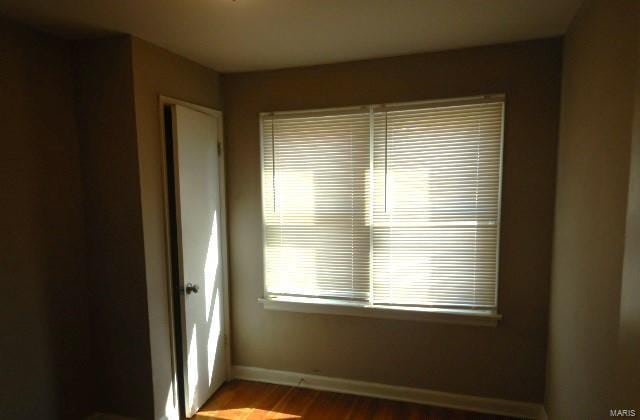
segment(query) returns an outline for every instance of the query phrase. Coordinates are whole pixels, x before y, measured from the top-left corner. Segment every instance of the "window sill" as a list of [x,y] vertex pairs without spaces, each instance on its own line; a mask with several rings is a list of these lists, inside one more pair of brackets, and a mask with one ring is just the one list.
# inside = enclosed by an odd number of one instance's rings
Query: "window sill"
[[268,310],[353,316],[405,320],[423,321],[443,323],[495,327],[502,316],[490,310],[482,311],[460,310],[431,308],[386,306],[375,306],[365,303],[358,303],[336,300],[313,298],[275,296],[267,298],[259,298],[258,301]]

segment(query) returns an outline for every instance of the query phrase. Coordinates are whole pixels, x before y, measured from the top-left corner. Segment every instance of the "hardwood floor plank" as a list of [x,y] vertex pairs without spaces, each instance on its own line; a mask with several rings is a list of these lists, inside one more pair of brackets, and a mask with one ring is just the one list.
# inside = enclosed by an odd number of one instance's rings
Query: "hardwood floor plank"
[[289,387],[280,386],[256,382],[246,382],[234,381],[222,386],[220,390],[207,402],[195,416],[196,420],[227,419],[244,419],[250,416],[254,411],[269,410],[273,404],[270,399],[276,397],[279,399],[284,394],[289,391]]
[[293,388],[271,409],[275,412],[287,415],[298,416],[298,418],[302,418],[307,412],[309,408],[315,399],[319,395],[320,391],[302,388]]
[[[244,420],[261,420],[267,418],[280,418],[276,416],[282,413],[274,413],[273,408],[291,391],[290,387],[279,385],[271,385],[273,389],[269,394],[259,399],[259,400],[255,405],[256,409]],[[281,418],[288,418],[281,415]],[[288,417],[292,419],[297,417]]]
[[368,420],[372,418],[375,414],[377,409],[377,403],[375,399],[367,397],[359,396],[354,396],[354,409],[350,418],[348,419],[359,420]]
[[353,401],[352,396],[331,392],[320,392],[309,408],[305,419],[311,420],[340,419],[349,417],[353,408]]
[[261,420],[268,419],[287,420],[291,419],[322,420],[509,420],[510,418],[431,406],[374,398],[279,385],[237,380],[224,384],[193,418],[197,420]]

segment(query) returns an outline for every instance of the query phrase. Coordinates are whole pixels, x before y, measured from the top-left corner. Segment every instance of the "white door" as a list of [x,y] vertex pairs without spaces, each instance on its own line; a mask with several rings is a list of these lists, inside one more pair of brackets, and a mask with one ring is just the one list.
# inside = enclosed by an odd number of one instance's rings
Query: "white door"
[[218,142],[220,118],[179,105],[173,105],[174,163],[178,253],[180,270],[183,368],[185,408],[187,417],[192,417],[226,379],[223,297],[221,227]]

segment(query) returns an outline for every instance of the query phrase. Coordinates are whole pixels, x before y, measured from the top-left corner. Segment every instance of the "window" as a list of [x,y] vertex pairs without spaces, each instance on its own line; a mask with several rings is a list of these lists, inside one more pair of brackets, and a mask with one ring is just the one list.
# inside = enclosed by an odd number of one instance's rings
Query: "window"
[[269,301],[304,302],[388,310],[434,311],[489,315],[496,314],[502,141],[504,102],[502,95],[487,97],[330,110],[261,114],[265,287],[265,299]]

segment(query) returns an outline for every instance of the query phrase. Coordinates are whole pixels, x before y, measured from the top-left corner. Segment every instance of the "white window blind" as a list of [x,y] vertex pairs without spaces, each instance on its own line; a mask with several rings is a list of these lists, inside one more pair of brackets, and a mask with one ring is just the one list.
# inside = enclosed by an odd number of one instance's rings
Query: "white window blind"
[[370,136],[368,111],[355,112],[318,113],[263,116],[262,122],[263,166],[263,204],[265,247],[265,290],[270,294],[341,298],[367,301],[369,292],[369,242],[368,173],[370,162]]
[[374,152],[373,303],[446,307],[493,308],[496,304],[497,259],[502,126],[502,103],[489,102],[454,105],[400,108],[389,107],[375,111]]
[[287,295],[324,298],[340,298],[370,305],[495,310],[496,306],[503,114],[503,97],[490,97],[326,111],[262,115],[264,244],[265,248],[265,293],[269,296]]

